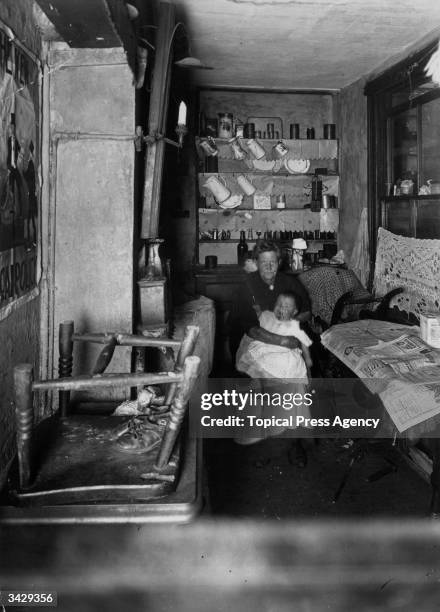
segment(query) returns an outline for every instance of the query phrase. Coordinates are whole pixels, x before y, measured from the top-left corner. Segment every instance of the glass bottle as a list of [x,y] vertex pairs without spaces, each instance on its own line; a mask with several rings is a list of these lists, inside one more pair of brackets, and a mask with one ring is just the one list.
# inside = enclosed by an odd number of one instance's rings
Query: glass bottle
[[244,264],[244,262],[248,253],[248,247],[245,236],[245,231],[243,230],[241,231],[240,232],[240,238],[239,242],[237,246],[237,256],[238,264],[240,265]]

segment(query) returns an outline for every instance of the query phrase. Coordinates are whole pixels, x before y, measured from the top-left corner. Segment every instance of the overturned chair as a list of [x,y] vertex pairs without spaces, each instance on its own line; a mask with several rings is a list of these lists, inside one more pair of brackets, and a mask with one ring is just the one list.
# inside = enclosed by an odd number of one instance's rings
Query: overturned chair
[[[197,326],[188,326],[182,341],[151,338],[126,334],[73,334],[73,323],[68,322],[60,325],[60,378],[51,380],[34,380],[32,366],[28,364],[17,365],[14,370],[15,402],[17,426],[17,460],[10,473],[9,498],[14,505],[112,504],[150,501],[167,495],[176,489],[181,467],[182,445],[181,435],[190,396],[199,372],[200,359],[192,354],[199,331]],[[139,391],[147,386],[160,386],[162,400],[150,406],[142,414],[120,416],[97,414],[69,414],[69,396],[72,391],[122,388],[135,388]],[[178,350],[172,371],[154,373],[100,373],[106,368],[117,345]],[[73,341],[93,341],[104,345],[91,375],[72,376]],[[58,391],[60,396],[58,413],[43,419],[34,430],[34,394]],[[145,445],[130,445],[130,436],[135,439],[141,436]]]

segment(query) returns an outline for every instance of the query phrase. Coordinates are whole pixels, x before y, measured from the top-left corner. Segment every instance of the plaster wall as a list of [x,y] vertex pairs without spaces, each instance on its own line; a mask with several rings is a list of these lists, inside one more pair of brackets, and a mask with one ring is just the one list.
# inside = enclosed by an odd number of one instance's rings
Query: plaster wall
[[[0,487],[5,474],[5,469],[14,452],[15,420],[13,406],[13,368],[16,364],[24,362],[32,363],[37,374],[39,365],[39,330],[40,300],[38,296],[31,301],[14,310],[4,319],[0,323]],[[0,19],[12,29],[14,33],[30,51],[37,55],[41,55],[41,42],[38,29],[33,16],[33,5],[27,0],[16,0],[12,2],[0,2]]]
[[[52,152],[51,205],[53,212],[53,280],[52,306],[54,315],[52,344],[54,369],[58,360],[58,324],[64,320],[74,320],[76,332],[132,331],[133,297],[133,247],[134,107],[135,97],[131,73],[121,49],[54,49],[50,56],[53,72],[50,91],[51,144]],[[74,352],[75,373],[89,373],[102,346],[77,344]],[[108,371],[129,372],[131,365],[131,352],[129,348],[118,347]],[[123,398],[126,391],[115,393]]]
[[341,90],[339,100],[340,168],[340,224],[338,242],[339,248],[344,250],[346,257],[350,257],[356,240],[362,209],[368,205],[367,193],[368,183],[367,118],[367,99],[363,92],[365,79],[361,79]]

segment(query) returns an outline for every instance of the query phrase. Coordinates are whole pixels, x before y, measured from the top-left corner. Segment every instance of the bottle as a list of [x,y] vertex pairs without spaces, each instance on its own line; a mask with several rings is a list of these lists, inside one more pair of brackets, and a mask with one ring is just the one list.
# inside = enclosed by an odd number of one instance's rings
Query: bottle
[[245,235],[245,231],[243,230],[241,231],[240,232],[240,238],[239,242],[237,246],[237,255],[238,263],[239,265],[243,265],[245,260],[248,253],[248,246],[246,242]]

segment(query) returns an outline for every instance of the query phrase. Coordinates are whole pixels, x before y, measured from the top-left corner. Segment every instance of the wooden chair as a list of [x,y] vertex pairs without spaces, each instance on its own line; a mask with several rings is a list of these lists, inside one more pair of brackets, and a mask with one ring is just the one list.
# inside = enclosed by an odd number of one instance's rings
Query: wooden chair
[[[26,505],[47,505],[85,503],[117,503],[123,501],[146,501],[165,495],[175,489],[180,469],[180,442],[179,438],[190,395],[199,371],[200,359],[192,354],[199,330],[194,326],[188,326],[182,343],[166,339],[159,340],[124,334],[92,334],[74,335],[72,321],[60,326],[60,379],[42,381],[34,380],[32,368],[28,363],[14,367],[15,402],[17,426],[17,461],[10,475],[10,496],[14,503]],[[131,388],[146,385],[165,385],[165,405],[169,406],[169,411],[163,418],[150,421],[147,427],[161,433],[160,444],[149,452],[131,453],[120,449],[117,444],[118,432],[128,429],[134,418],[91,414],[67,415],[69,398],[71,391],[121,387]],[[125,346],[154,346],[179,349],[173,372],[100,374],[109,362],[117,344]],[[105,344],[91,375],[72,376],[73,341],[91,341]],[[33,397],[34,393],[59,391],[60,397],[60,409],[58,413],[45,419],[33,430]]]
[[[59,356],[58,373],[60,378],[72,377],[73,365],[73,350],[74,342],[87,342],[104,345],[99,355],[92,370],[92,375],[98,375],[103,373],[110,363],[117,346],[130,346],[136,349],[155,348],[167,351],[178,350],[174,368],[176,372],[181,371],[186,357],[192,355],[199,335],[199,327],[192,325],[186,326],[182,341],[163,338],[156,338],[148,336],[114,332],[94,333],[74,333],[74,321],[65,321],[59,325]],[[66,416],[68,411],[70,396],[70,391],[59,391],[59,407],[61,416]],[[171,386],[168,390],[166,401],[167,405],[171,402],[172,394],[175,390],[175,386]]]

